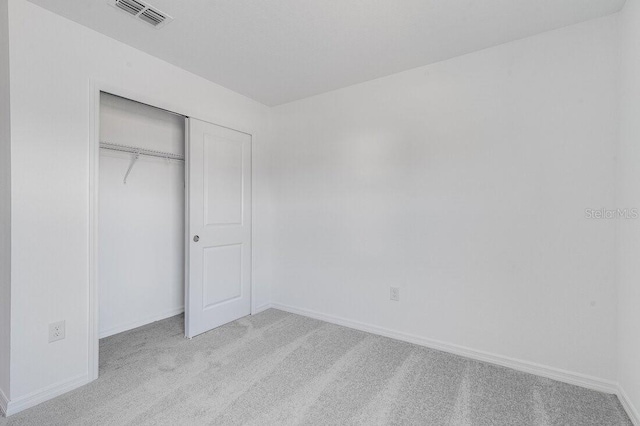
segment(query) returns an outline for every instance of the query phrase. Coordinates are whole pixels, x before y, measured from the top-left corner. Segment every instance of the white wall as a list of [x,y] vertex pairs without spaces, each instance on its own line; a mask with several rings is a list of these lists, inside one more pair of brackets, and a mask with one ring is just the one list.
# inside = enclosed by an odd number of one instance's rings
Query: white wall
[[[622,76],[621,81],[621,111],[620,142],[618,155],[617,208],[640,208],[640,182],[638,178],[640,171],[640,3],[636,0],[628,0],[620,15],[621,35]],[[618,356],[618,375],[621,387],[627,395],[627,399],[634,407],[636,419],[640,422],[640,233],[640,219],[634,220],[618,220],[617,238],[618,274],[617,278],[619,303]]]
[[[274,186],[272,219],[274,239],[273,301],[281,305],[332,316],[608,380],[616,379],[616,294],[614,286],[614,222],[585,219],[585,209],[613,205],[615,143],[617,128],[616,64],[617,56],[615,16],[580,24],[274,108],[273,148],[269,158]],[[400,286],[400,302],[389,301],[389,286]]]
[[[12,292],[11,400],[17,404],[38,398],[39,391],[87,377],[88,203],[89,82],[96,79],[169,109],[253,134],[254,199],[253,280],[257,295],[254,307],[268,303],[271,282],[275,303],[348,318],[421,336],[607,379],[616,378],[616,292],[614,286],[614,222],[585,220],[584,208],[613,206],[615,138],[618,126],[616,17],[596,20],[268,110],[257,103],[44,10],[24,0],[9,0],[12,137]],[[67,339],[47,344],[48,322],[66,319]],[[392,304],[388,297],[391,284],[401,287],[401,302]],[[268,115],[277,139],[265,145]]]
[[[48,387],[63,389],[65,385],[81,382],[87,377],[88,361],[88,307],[89,175],[90,81],[94,79],[140,95],[138,99],[194,117],[252,133],[254,161],[260,164],[263,153],[264,131],[268,111],[266,107],[203,79],[47,11],[24,0],[9,0],[11,63],[13,221],[12,226],[12,290],[11,403],[17,407],[39,397],[38,392]],[[254,222],[254,265],[253,284],[256,288],[255,306],[268,302],[268,287],[261,271],[263,241],[260,220]],[[66,340],[48,344],[48,323],[66,319]],[[254,199],[260,199],[260,185],[256,185]],[[254,178],[261,179],[259,167]]]
[[[184,162],[143,156],[136,162],[125,185],[122,180],[131,160],[130,154],[105,150],[100,150],[99,179],[99,335],[104,337],[180,313],[184,307]],[[185,125],[184,117],[103,93],[100,108],[100,140],[123,145],[134,146],[184,155]]]
[[[0,401],[4,398],[9,398],[10,340],[11,261],[10,257],[11,251],[11,188],[10,103],[8,6],[6,2],[0,0]],[[0,406],[4,405],[0,402]]]

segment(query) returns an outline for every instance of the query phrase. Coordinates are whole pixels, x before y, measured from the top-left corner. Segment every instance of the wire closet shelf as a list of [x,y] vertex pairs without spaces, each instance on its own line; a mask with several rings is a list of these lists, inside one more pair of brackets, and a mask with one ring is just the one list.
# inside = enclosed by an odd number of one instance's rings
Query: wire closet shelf
[[132,146],[116,144],[107,142],[100,142],[100,148],[110,150],[124,152],[139,155],[151,156],[156,157],[175,160],[184,161],[184,157],[178,154],[154,150]]
[[138,159],[140,155],[162,158],[169,160],[184,161],[184,157],[178,154],[160,151],[137,147],[100,141],[100,148],[115,151],[123,152],[132,154],[131,163],[130,161],[129,167],[124,177],[123,182],[125,184],[127,183],[127,179],[135,163]]

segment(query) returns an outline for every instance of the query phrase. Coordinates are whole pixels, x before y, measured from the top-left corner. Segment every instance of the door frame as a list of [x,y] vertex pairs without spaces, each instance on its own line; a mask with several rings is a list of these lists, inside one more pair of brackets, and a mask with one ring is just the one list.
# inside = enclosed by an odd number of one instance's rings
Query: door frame
[[[87,160],[89,177],[88,182],[88,285],[87,300],[88,370],[88,382],[98,379],[99,371],[99,306],[98,293],[99,279],[98,275],[99,261],[99,187],[100,93],[104,92],[171,112],[185,117],[185,262],[185,313],[188,308],[187,295],[189,289],[187,261],[186,256],[189,245],[189,204],[188,179],[189,173],[188,140],[188,129],[190,117],[224,127],[250,135],[252,139],[252,146],[256,136],[252,132],[234,128],[218,122],[199,118],[166,100],[159,98],[151,98],[144,94],[115,85],[93,79],[89,79],[89,113],[88,156]],[[255,307],[255,287],[253,283],[253,276],[254,260],[252,243],[251,253],[250,300],[250,315],[260,312],[261,307]],[[254,233],[253,220],[255,203],[252,202],[252,208],[250,213],[252,218],[251,238],[253,242]],[[252,172],[251,198],[253,202],[253,179],[254,173]],[[253,158],[250,166],[253,170]],[[162,89],[157,92],[162,95]]]

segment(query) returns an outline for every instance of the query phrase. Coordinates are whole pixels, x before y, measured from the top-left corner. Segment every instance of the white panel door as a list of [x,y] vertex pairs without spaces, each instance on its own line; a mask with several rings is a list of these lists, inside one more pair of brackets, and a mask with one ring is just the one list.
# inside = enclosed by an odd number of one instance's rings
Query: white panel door
[[185,330],[189,338],[250,314],[251,272],[251,135],[194,119],[188,118],[187,152],[188,168],[186,198],[187,212],[186,295]]

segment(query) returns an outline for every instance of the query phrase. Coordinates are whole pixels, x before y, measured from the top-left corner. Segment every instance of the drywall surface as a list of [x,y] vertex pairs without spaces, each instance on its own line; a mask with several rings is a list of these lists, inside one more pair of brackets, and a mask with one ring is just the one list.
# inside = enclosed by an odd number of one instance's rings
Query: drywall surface
[[[610,16],[274,108],[272,150],[268,159],[274,184],[272,217],[274,234],[273,301],[279,304],[539,364],[605,380],[615,380],[616,293],[614,286],[614,221],[587,219],[585,209],[613,205],[615,140],[617,132],[616,58],[616,19]],[[390,287],[400,287],[400,302],[390,301]]]
[[9,63],[9,43],[8,10],[7,2],[1,1],[0,6],[0,401],[3,393],[5,398],[9,398],[10,356],[11,266],[11,140],[10,117],[10,86]]
[[[636,0],[628,0],[619,17],[621,26],[621,109],[620,140],[618,158],[617,200],[616,204],[618,208],[640,209],[640,182],[638,178],[640,171],[640,3]],[[619,302],[618,315],[619,324],[618,335],[618,375],[620,384],[627,396],[627,401],[634,405],[636,420],[640,422],[640,228],[640,218],[627,220],[620,218],[617,222],[617,242],[618,270],[617,281]]]
[[[123,180],[133,155],[101,149],[99,172],[99,277],[98,281],[99,303],[99,335],[104,337],[177,314],[184,309],[184,217],[185,211],[184,162],[141,156],[132,169],[125,184]],[[185,118],[158,109],[103,93],[100,108],[100,141],[184,155],[185,129]]]
[[[38,397],[38,392],[48,389],[62,389],[87,377],[88,364],[89,196],[90,84],[95,80],[137,95],[136,99],[208,121],[253,134],[254,161],[260,162],[265,124],[268,112],[266,107],[151,56],[74,23],[23,0],[9,0],[11,63],[13,223],[12,306],[12,377],[11,400],[17,406]],[[268,303],[268,287],[262,285],[259,265],[254,265],[255,305]],[[48,323],[66,319],[66,339],[48,344]],[[255,220],[254,251],[261,251],[260,220]],[[256,256],[255,262],[266,257]]]

